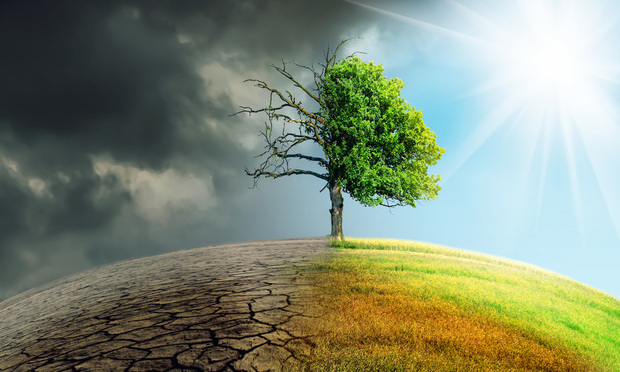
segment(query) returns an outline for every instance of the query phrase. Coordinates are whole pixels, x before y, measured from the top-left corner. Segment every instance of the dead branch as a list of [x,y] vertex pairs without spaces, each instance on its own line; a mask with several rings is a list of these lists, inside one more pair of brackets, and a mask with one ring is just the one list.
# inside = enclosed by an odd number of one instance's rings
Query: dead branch
[[[326,118],[322,116],[321,109],[316,112],[309,111],[289,90],[281,90],[274,88],[261,79],[247,79],[243,82],[251,82],[254,86],[269,92],[269,103],[266,107],[254,108],[247,106],[240,106],[240,110],[232,115],[244,113],[249,115],[263,113],[267,116],[268,120],[265,124],[265,130],[260,132],[265,142],[264,151],[255,157],[265,159],[253,172],[246,169],[246,173],[254,178],[254,186],[260,177],[277,178],[284,176],[303,174],[317,177],[326,181],[330,182],[329,171],[324,174],[313,171],[300,169],[290,166],[289,160],[304,160],[312,162],[328,170],[330,160],[291,151],[301,144],[310,141],[323,146],[322,129],[327,123]],[[343,40],[332,53],[329,48],[325,56],[325,63],[320,70],[299,64],[294,60],[287,62],[282,60],[282,66],[269,65],[315,102],[322,106],[322,81],[328,69],[336,63],[337,54],[340,48],[347,40]],[[301,83],[287,68],[291,64],[298,68],[305,69],[313,73],[314,86],[310,89]],[[279,134],[274,133],[274,122],[282,122],[282,130]],[[288,110],[296,111],[298,117],[293,117]]]

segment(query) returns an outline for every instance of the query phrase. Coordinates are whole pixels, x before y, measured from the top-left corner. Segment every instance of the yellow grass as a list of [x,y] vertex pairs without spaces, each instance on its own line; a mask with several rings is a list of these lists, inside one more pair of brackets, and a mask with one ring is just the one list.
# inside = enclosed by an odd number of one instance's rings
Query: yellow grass
[[422,243],[347,239],[345,246],[358,246],[366,249],[336,249],[330,261],[318,263],[312,268],[317,286],[317,301],[322,312],[323,323],[315,325],[322,331],[305,369],[312,371],[598,371],[619,371],[620,301],[558,275],[526,265],[485,255],[434,246]]

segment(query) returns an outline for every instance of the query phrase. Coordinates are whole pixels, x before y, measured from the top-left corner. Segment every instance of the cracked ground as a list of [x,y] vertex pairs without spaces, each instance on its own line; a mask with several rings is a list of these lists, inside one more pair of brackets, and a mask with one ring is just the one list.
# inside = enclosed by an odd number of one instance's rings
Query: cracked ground
[[75,275],[19,295],[0,303],[0,371],[295,371],[312,346],[312,323],[314,318],[309,293],[310,283],[302,268],[312,259],[326,253],[327,238],[260,241],[217,245],[122,262]]

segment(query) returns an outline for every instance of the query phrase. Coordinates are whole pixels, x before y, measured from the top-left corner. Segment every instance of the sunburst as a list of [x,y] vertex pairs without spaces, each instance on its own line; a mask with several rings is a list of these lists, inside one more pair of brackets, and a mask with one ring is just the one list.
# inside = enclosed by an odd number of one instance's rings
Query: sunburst
[[[466,96],[492,96],[495,105],[485,113],[460,151],[459,159],[442,176],[445,182],[499,129],[511,125],[511,130],[522,143],[522,173],[518,176],[524,180],[534,171],[533,163],[539,164],[538,186],[538,210],[542,202],[544,188],[548,178],[550,158],[561,157],[566,166],[572,195],[573,211],[581,229],[583,225],[582,205],[587,198],[580,189],[584,163],[588,166],[587,172],[594,174],[598,189],[603,197],[616,233],[620,238],[620,184],[618,147],[620,143],[620,133],[618,107],[605,87],[617,85],[620,74],[609,51],[616,48],[609,40],[610,35],[618,25],[613,9],[605,9],[598,3],[582,1],[510,1],[510,12],[505,11],[506,2],[497,2],[496,7],[482,7],[479,2],[464,3],[453,1],[446,1],[446,12],[460,15],[458,25],[443,25],[439,22],[429,22],[357,2],[346,0],[369,10],[424,29],[467,46],[488,69],[486,78]],[[552,146],[559,141],[561,146]]]

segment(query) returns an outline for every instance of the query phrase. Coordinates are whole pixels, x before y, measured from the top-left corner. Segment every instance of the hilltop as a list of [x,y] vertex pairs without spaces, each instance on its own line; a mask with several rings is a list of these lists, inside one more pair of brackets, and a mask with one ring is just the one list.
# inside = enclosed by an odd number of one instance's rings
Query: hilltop
[[491,371],[620,371],[620,301],[602,292],[557,274],[529,265],[492,256],[417,242],[350,238],[339,244],[329,262],[318,263],[312,268],[318,288],[318,301],[324,308],[324,328],[330,332],[318,345],[311,370],[342,370]]
[[71,276],[0,302],[0,371],[76,369],[83,371],[112,370],[143,371],[189,370],[246,371],[286,370],[335,371],[620,371],[620,300],[559,275],[532,266],[495,257],[422,243],[387,240],[348,239],[333,248],[325,238],[255,241],[216,245],[116,263]]

